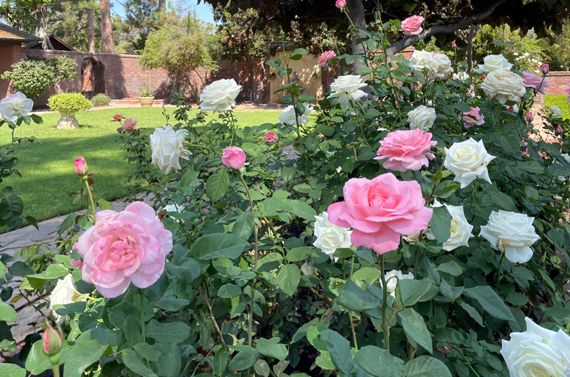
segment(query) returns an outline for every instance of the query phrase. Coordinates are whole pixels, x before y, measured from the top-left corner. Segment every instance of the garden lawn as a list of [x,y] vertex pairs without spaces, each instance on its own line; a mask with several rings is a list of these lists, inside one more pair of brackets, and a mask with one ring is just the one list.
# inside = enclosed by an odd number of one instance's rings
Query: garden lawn
[[567,101],[568,95],[546,95],[544,98],[544,108],[548,111],[549,108],[555,105],[562,111],[562,115],[564,119],[570,119],[570,103]]
[[[135,167],[123,160],[126,154],[118,149],[122,146],[117,142],[119,123],[109,122],[117,112],[138,120],[137,128],[142,129],[149,134],[156,128],[166,123],[160,107],[152,108],[132,108],[96,110],[76,114],[81,128],[74,130],[59,130],[55,128],[60,113],[38,114],[43,118],[44,124],[21,125],[15,132],[15,137],[26,137],[35,136],[41,144],[35,143],[29,144],[25,147],[15,144],[15,156],[19,159],[17,167],[23,177],[12,175],[3,184],[19,192],[24,202],[24,216],[33,216],[39,221],[70,213],[87,207],[83,201],[74,204],[69,194],[80,189],[79,181],[74,169],[74,160],[83,155],[89,167],[89,172],[95,174],[92,188],[95,200],[101,199],[112,200],[127,196],[128,188],[124,182],[126,177]],[[264,123],[276,123],[281,110],[249,110],[241,109],[234,112],[240,127],[252,126]],[[6,146],[10,141],[10,129],[5,126],[0,129],[0,145]],[[176,108],[168,107],[165,111],[170,115]],[[170,124],[177,123],[172,118]]]

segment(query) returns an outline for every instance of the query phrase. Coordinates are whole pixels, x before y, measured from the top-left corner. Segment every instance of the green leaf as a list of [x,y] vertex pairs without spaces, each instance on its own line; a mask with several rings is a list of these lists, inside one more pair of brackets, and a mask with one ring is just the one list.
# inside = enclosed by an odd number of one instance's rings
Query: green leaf
[[297,216],[310,221],[314,221],[316,215],[316,211],[312,207],[305,203],[297,200],[289,200],[287,203],[288,210],[292,212]]
[[[160,355],[158,362],[153,363],[154,370],[157,370],[160,376],[169,377],[175,377],[179,375],[181,367],[181,362],[180,347],[172,342],[166,342],[162,343],[158,343],[158,347]],[[190,346],[192,350],[195,348]]]
[[121,351],[122,355],[122,360],[125,365],[131,370],[139,375],[146,377],[158,377],[157,374],[150,369],[146,366],[144,364],[139,358],[133,350],[129,349],[125,349]]
[[145,342],[136,343],[133,347],[135,351],[137,351],[140,356],[150,361],[158,361],[160,356],[160,354],[157,349],[156,344],[155,345],[151,345]]
[[282,178],[284,182],[288,182],[292,180],[294,176],[295,172],[295,169],[292,167],[283,167],[281,171],[281,178]]
[[448,261],[437,266],[437,270],[449,274],[453,276],[459,276],[463,273],[463,269],[454,261]]
[[33,344],[31,349],[26,360],[25,367],[32,375],[38,375],[51,368],[52,366],[51,362],[49,361],[48,356],[44,353],[42,348],[43,342],[41,341],[37,341]]
[[483,319],[478,311],[472,306],[462,301],[461,306],[479,325],[485,327],[483,321]]
[[240,351],[231,361],[229,364],[229,368],[233,370],[240,371],[245,370],[253,366],[258,359],[261,354],[250,346],[244,346]]
[[222,345],[218,350],[215,355],[213,362],[213,370],[215,375],[218,376],[223,376],[224,372],[225,372],[229,362],[229,357],[227,349]]
[[290,58],[292,60],[301,60],[303,55],[307,55],[308,53],[305,49],[301,48],[297,48],[291,53]]
[[180,343],[187,339],[190,334],[190,327],[183,322],[179,322],[161,323],[155,320],[151,320],[146,328],[147,332],[146,335],[160,342],[169,342]]
[[249,239],[253,231],[254,227],[253,219],[251,213],[247,212],[248,213],[244,213],[237,218],[235,223],[232,229],[232,233],[245,240]]
[[273,252],[266,255],[260,259],[258,261],[258,272],[268,272],[278,267],[282,264],[283,258],[279,253]]
[[291,262],[297,262],[303,260],[304,260],[310,255],[313,250],[313,248],[308,246],[303,246],[301,247],[295,248],[288,250],[286,257],[287,260]]
[[198,178],[199,174],[199,172],[191,171],[187,171],[181,178],[179,183],[181,187],[185,186],[189,186],[191,184]]
[[17,313],[15,309],[11,306],[2,301],[0,301],[0,321],[13,322],[17,321]]
[[404,306],[408,307],[413,305],[420,301],[430,290],[434,284],[429,279],[417,280],[407,279],[399,280],[397,286],[400,292],[400,296],[404,305]]
[[249,243],[243,239],[233,234],[223,233],[212,233],[198,238],[191,248],[189,254],[194,258],[202,260],[208,260],[220,258],[227,258],[234,259],[238,258]]
[[189,304],[189,301],[185,299],[179,299],[172,296],[164,296],[158,300],[154,302],[154,307],[162,309],[167,311],[174,312],[178,311]]
[[4,362],[0,364],[0,376],[7,377],[26,377],[26,370],[15,364],[8,364]]
[[201,270],[200,265],[195,259],[191,258],[185,258],[182,263],[178,266],[172,263],[167,263],[166,268],[168,272],[178,278],[182,283],[186,284],[190,284],[194,280],[200,276]]
[[289,296],[292,296],[296,291],[298,285],[300,281],[300,273],[299,269],[296,265],[292,264],[286,264],[281,267],[277,276],[277,282],[280,288],[283,292]]
[[408,308],[398,313],[402,326],[407,336],[431,354],[433,351],[432,341],[431,336],[427,328],[423,317],[412,308]]
[[355,272],[351,278],[356,284],[362,288],[366,287],[366,283],[371,284],[377,282],[380,278],[380,274],[378,269],[373,267],[364,267]]
[[280,338],[274,337],[268,340],[264,338],[259,338],[259,339],[256,345],[256,348],[259,353],[265,356],[275,358],[279,360],[284,360],[287,358],[288,352],[286,345],[282,344],[279,344]]
[[354,366],[353,359],[350,352],[350,342],[342,336],[336,332],[331,330],[325,330],[320,333],[322,338],[326,341],[327,349],[336,368],[346,376],[350,376],[350,372]]
[[206,185],[206,192],[211,201],[214,202],[220,199],[224,196],[227,191],[229,187],[229,176],[225,167],[212,174],[207,180]]
[[256,373],[264,377],[268,377],[270,375],[271,371],[271,370],[268,364],[265,360],[261,359],[259,359],[254,365],[254,369]]
[[60,264],[50,264],[47,268],[44,274],[39,274],[29,275],[26,277],[30,284],[35,287],[38,285],[40,287],[44,284],[45,280],[51,280],[56,279],[67,276],[69,274],[69,270],[64,266]]
[[[97,341],[91,339],[85,342],[77,342],[74,344],[65,360],[64,377],[81,377],[86,368],[100,359],[108,345],[102,345]],[[82,334],[84,337],[87,333]]]
[[498,319],[509,321],[515,321],[515,318],[503,301],[491,287],[487,286],[478,286],[471,288],[466,288],[464,291],[464,295],[477,301],[488,314]]
[[242,291],[240,287],[234,284],[226,284],[222,286],[221,286],[217,293],[218,297],[225,298],[231,298],[238,297],[241,295]]
[[439,245],[448,240],[450,236],[451,222],[452,217],[445,206],[433,208],[433,215],[430,222],[430,227]]
[[101,199],[99,200],[98,201],[98,205],[101,211],[102,210],[114,210],[114,208],[111,203],[105,200]]
[[439,360],[435,358],[427,356],[420,356],[411,360],[405,364],[404,369],[404,377],[452,377],[451,373],[445,364]]
[[380,305],[381,300],[368,292],[362,289],[351,280],[347,280],[339,292],[339,296],[337,300],[338,304],[350,310],[362,312],[376,308]]
[[372,376],[381,377],[401,377],[401,373],[394,357],[390,355],[390,353],[384,349],[374,346],[364,346],[355,355],[354,360],[359,367]]
[[314,137],[310,137],[305,139],[305,147],[310,151],[315,151],[318,147],[319,143],[319,139],[318,139]]

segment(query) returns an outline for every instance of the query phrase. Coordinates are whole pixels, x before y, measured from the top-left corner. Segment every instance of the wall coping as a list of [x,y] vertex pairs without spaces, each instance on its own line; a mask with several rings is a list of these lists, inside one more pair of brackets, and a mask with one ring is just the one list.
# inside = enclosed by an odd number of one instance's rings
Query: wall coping
[[547,77],[550,76],[570,76],[570,71],[549,71],[547,75]]
[[52,54],[76,55],[87,56],[109,56],[125,58],[140,59],[143,57],[140,55],[123,54],[107,53],[100,53],[98,52],[94,53],[79,51],[68,51],[52,50],[48,50],[28,49],[22,48],[22,53],[31,52],[38,52]]

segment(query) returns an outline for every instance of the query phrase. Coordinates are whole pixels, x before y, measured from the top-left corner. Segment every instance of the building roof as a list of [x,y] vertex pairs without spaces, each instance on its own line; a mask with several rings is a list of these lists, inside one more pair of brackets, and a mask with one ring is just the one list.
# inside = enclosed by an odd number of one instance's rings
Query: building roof
[[11,27],[5,24],[0,22],[0,45],[18,45],[24,42],[30,42],[41,41],[42,39],[36,36],[27,33],[17,29]]
[[[50,34],[48,37],[52,46],[53,46],[53,50],[72,51],[76,51],[75,49],[53,34]],[[25,48],[30,49],[42,49],[42,40],[40,39],[41,40],[30,43],[25,46]]]

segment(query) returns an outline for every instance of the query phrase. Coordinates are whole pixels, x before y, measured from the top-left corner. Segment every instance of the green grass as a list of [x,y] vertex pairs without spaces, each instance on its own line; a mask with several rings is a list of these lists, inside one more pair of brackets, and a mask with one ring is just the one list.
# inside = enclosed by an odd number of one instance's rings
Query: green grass
[[[118,149],[122,146],[116,141],[119,124],[110,121],[115,113],[119,113],[138,120],[137,128],[142,129],[149,134],[166,122],[161,108],[132,108],[99,110],[76,114],[81,128],[74,130],[60,130],[54,129],[59,118],[59,113],[41,114],[44,124],[21,125],[15,132],[15,137],[26,137],[35,136],[41,144],[33,143],[24,148],[16,143],[15,148],[15,156],[19,159],[17,167],[23,177],[12,175],[3,183],[19,192],[24,202],[24,215],[34,217],[39,221],[70,213],[87,207],[83,202],[75,204],[69,194],[80,189],[78,178],[75,174],[74,162],[77,157],[83,156],[88,164],[90,173],[95,174],[94,179],[93,192],[95,199],[111,200],[127,196],[128,189],[124,182],[126,177],[135,167],[123,161],[124,153]],[[280,110],[241,110],[233,112],[241,127],[258,125],[264,123],[276,123]],[[0,146],[10,143],[10,129],[5,126],[0,128]],[[167,113],[172,113],[175,108],[166,108]]]
[[570,103],[567,101],[568,95],[546,95],[544,98],[544,107],[547,111],[550,107],[555,105],[560,108],[562,112],[563,118],[570,120]]

